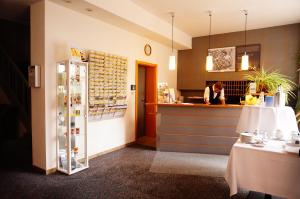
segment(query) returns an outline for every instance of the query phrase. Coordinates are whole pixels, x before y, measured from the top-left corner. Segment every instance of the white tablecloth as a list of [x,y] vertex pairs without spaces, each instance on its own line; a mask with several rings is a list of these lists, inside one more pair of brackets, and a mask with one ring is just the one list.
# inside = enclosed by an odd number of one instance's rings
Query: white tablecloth
[[286,153],[283,148],[284,141],[268,141],[266,146],[262,148],[252,146],[248,144],[244,144],[237,141],[233,146],[228,162],[225,178],[230,188],[230,194],[231,196],[237,193],[239,188],[270,194],[275,196],[284,197],[290,199],[300,199],[300,157],[296,154]]
[[235,132],[241,133],[246,131],[249,132],[262,131],[267,132],[272,134],[278,129],[282,131],[285,140],[290,139],[292,130],[298,132],[298,128],[296,119],[295,114],[292,108],[287,106],[283,107],[272,107],[250,106],[244,106],[242,110],[238,124]]

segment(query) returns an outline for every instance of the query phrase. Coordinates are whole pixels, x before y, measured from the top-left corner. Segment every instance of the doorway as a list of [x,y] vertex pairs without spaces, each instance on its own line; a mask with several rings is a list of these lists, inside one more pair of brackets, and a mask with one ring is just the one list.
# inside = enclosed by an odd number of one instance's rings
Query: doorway
[[136,101],[135,128],[136,142],[140,144],[152,147],[156,147],[156,115],[157,93],[157,65],[155,64],[140,61],[136,61]]

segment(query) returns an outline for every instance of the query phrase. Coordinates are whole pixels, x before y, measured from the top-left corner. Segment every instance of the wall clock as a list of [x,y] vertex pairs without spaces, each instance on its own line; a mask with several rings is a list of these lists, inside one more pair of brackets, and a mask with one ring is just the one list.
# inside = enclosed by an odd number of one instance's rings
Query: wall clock
[[152,51],[152,49],[150,45],[148,44],[147,43],[144,47],[144,49],[145,55],[150,56]]

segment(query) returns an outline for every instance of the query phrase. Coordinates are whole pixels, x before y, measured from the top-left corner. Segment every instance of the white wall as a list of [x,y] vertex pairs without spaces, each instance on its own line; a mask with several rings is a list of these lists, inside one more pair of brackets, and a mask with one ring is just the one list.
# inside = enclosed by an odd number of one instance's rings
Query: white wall
[[[176,88],[177,82],[177,71],[168,71],[168,58],[171,53],[170,48],[151,40],[126,31],[114,26],[68,9],[47,0],[45,2],[45,67],[44,71],[45,75],[45,114],[41,111],[42,116],[45,117],[45,132],[37,132],[33,131],[33,135],[39,133],[46,133],[46,168],[41,165],[35,165],[45,169],[50,169],[56,167],[56,80],[56,62],[67,58],[67,49],[69,45],[75,45],[82,48],[99,50],[110,53],[128,57],[128,108],[124,118],[103,121],[89,122],[88,126],[89,130],[88,141],[88,145],[89,155],[93,155],[130,142],[134,141],[135,134],[134,130],[135,104],[135,94],[129,91],[129,84],[135,84],[135,61],[140,60],[152,63],[158,64],[158,81],[168,82],[169,86]],[[152,55],[148,57],[144,55],[144,44],[149,43],[152,47]],[[35,56],[33,51],[31,56]]]
[[30,9],[31,13],[30,19],[31,27],[31,65],[39,65],[41,68],[41,88],[31,88],[31,105],[32,109],[31,113],[32,121],[32,157],[33,165],[45,169],[46,167],[46,151],[45,144],[46,146],[45,129],[45,74],[45,30],[44,26],[45,20],[44,14],[45,2],[38,2],[40,3],[33,4]]

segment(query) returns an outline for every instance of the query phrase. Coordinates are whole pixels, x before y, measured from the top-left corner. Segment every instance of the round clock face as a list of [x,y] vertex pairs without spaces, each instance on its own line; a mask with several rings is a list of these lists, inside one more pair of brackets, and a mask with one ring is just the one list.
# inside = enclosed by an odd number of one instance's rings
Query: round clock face
[[147,56],[150,56],[151,54],[151,50],[152,52],[151,46],[148,44],[146,44],[144,48],[144,51]]

